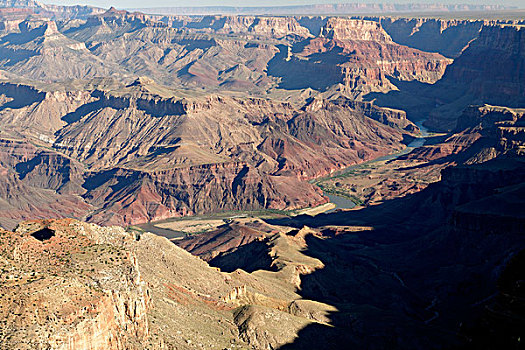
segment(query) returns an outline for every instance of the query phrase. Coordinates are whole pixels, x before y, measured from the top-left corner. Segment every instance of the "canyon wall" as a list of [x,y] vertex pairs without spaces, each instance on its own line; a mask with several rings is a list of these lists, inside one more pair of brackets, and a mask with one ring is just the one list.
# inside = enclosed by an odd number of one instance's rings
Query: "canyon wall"
[[[147,313],[149,301],[148,291],[140,275],[134,254],[108,244],[127,238],[123,230],[98,230],[94,227],[67,220],[61,222],[27,222],[18,226],[16,232],[1,231],[2,239],[0,250],[3,258],[2,291],[4,303],[0,309],[5,321],[1,331],[3,347],[23,349],[51,347],[55,349],[141,349],[149,336]],[[21,286],[18,291],[14,286]]]

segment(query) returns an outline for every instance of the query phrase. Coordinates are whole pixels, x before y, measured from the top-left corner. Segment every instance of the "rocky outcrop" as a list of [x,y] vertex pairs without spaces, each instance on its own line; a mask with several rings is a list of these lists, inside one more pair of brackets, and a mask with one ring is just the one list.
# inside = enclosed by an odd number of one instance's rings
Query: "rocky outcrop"
[[[274,255],[283,254],[279,264],[280,272],[267,272],[263,278],[259,271],[251,275],[239,269],[233,273],[223,273],[163,238],[149,233],[131,233],[117,227],[102,227],[67,219],[22,222],[14,232],[0,230],[0,267],[2,271],[0,290],[4,297],[0,303],[0,313],[5,321],[0,324],[0,338],[5,349],[51,348],[56,349],[146,349],[187,348],[200,343],[203,347],[232,346],[259,349],[276,348],[292,341],[299,330],[309,324],[316,323],[333,308],[325,304],[296,299],[295,286],[290,280],[290,269],[285,266],[294,263],[291,259],[297,259],[301,265],[319,265],[318,261],[302,254],[296,246],[275,247]],[[282,323],[277,328],[274,319],[294,321]]]
[[[403,135],[417,131],[402,113],[376,107],[369,103],[351,102],[343,98],[333,100],[315,99],[298,109],[290,103],[258,98],[243,98],[214,95],[199,97],[179,97],[172,91],[148,79],[141,78],[126,86],[114,87],[110,81],[95,81],[76,91],[65,92],[60,89],[39,89],[24,85],[4,84],[5,109],[0,113],[5,129],[34,141],[40,148],[23,141],[28,154],[6,159],[5,163],[20,184],[31,188],[53,191],[45,196],[68,195],[98,208],[87,217],[99,223],[129,224],[180,216],[227,210],[292,209],[315,206],[326,202],[320,191],[306,181],[356,163],[365,161],[403,147]],[[16,154],[16,143],[7,142],[3,145],[6,153]],[[56,151],[42,150],[50,145]],[[17,205],[23,208],[23,195]],[[17,98],[22,92],[26,98]]]
[[385,32],[380,23],[372,21],[348,19],[332,17],[328,19],[325,25],[320,29],[320,37],[325,37],[329,39],[360,41],[391,42],[392,40],[389,35]]
[[417,133],[419,129],[414,123],[407,119],[405,111],[379,107],[370,102],[357,101],[346,99],[338,99],[333,102],[339,105],[346,105],[358,111],[362,111],[365,115],[386,125],[409,132]]
[[1,138],[0,143],[0,170],[3,179],[0,183],[0,225],[9,228],[13,228],[17,222],[23,219],[75,217],[83,217],[92,207],[77,195],[85,191],[80,187],[83,182],[83,169],[75,161],[54,152],[40,149],[25,141]]
[[[525,69],[523,69],[525,57],[524,51],[525,31],[520,26],[504,25],[497,25],[483,28],[478,38],[472,42],[466,50],[449,67],[443,77],[443,83],[462,85],[466,87],[469,92],[486,103],[498,105],[518,106],[525,101]],[[495,66],[494,62],[499,62]]]
[[481,163],[501,155],[512,156],[522,156],[525,141],[522,124],[525,114],[525,110],[498,106],[482,105],[484,106],[469,106],[458,119],[456,128],[454,133],[437,142],[422,146],[399,158],[424,161],[454,162],[459,164],[464,163]]
[[371,92],[386,92],[397,89],[386,77],[391,77],[401,80],[416,80],[428,83],[433,83],[440,79],[446,67],[451,61],[438,54],[431,54],[396,44],[390,38],[377,22],[369,21],[338,18],[330,18],[321,30],[321,36],[295,45],[291,50],[291,54],[281,49],[281,56],[276,56],[269,66],[271,75],[282,77],[281,87],[288,88],[311,88],[323,91],[328,90],[336,84],[347,94],[353,96],[361,96]]
[[44,4],[37,1],[27,0],[4,0],[0,2],[0,6],[10,8],[31,10],[33,12],[46,17],[63,18],[71,19],[72,18],[85,18],[92,15],[104,12],[104,9],[88,6],[65,6]]
[[455,58],[458,57],[471,41],[476,39],[484,26],[495,24],[495,21],[442,19],[420,18],[399,18],[381,17],[376,19],[390,36],[397,43],[429,52],[438,52],[447,57]]
[[[0,310],[5,320],[1,330],[3,347],[23,349],[49,347],[57,349],[141,349],[149,336],[147,312],[149,301],[148,291],[140,276],[135,256],[114,245],[112,250],[107,241],[126,239],[125,231],[116,229],[109,231],[71,221],[65,220],[58,222],[27,222],[18,226],[15,233],[3,232],[0,250],[2,257],[2,270],[8,273],[2,275],[2,294],[6,297]],[[34,238],[39,231],[52,231],[51,237],[41,241]]]
[[222,33],[246,33],[254,35],[258,35],[279,38],[295,35],[298,37],[306,38],[311,36],[310,32],[299,24],[294,17],[249,17],[229,16],[225,18],[223,27],[218,29],[217,32]]
[[[464,110],[470,105],[484,105],[505,106],[513,108],[521,108],[525,102],[525,92],[523,84],[525,72],[522,68],[524,64],[523,45],[523,28],[519,25],[505,25],[500,24],[492,26],[483,26],[478,38],[470,42],[468,46],[454,62],[448,66],[442,78],[434,84],[429,86],[421,85],[414,88],[407,88],[405,92],[412,97],[407,99],[406,94],[396,103],[385,98],[384,103],[378,104],[396,107],[407,105],[407,111],[414,116],[430,116],[424,124],[435,130],[452,132],[460,122]],[[417,98],[422,101],[414,103],[413,97]]]
[[[175,243],[192,254],[200,257],[208,262],[221,254],[231,252],[241,246],[247,245],[253,242],[259,242],[264,240],[267,236],[267,232],[262,231],[260,227],[254,227],[245,223],[235,223],[225,224],[216,230],[188,237]],[[273,231],[274,234],[279,231]]]
[[89,220],[100,223],[127,224],[134,224],[174,217],[222,211],[243,210],[278,209],[282,210],[316,206],[327,202],[320,191],[312,185],[302,185],[300,191],[291,184],[298,184],[297,180],[269,176],[246,164],[240,163],[223,163],[197,166],[154,172],[148,172],[126,169],[115,169],[94,174],[86,179],[85,187],[89,190],[83,197],[101,209],[90,216]]
[[66,79],[74,79],[90,77],[111,75],[119,71],[118,67],[102,63],[99,59],[93,56],[84,43],[71,39],[60,32],[55,22],[47,20],[31,20],[22,22],[19,26],[20,30],[2,39],[2,53],[6,59],[3,65],[11,73],[35,80],[52,81],[60,81]]
[[[279,78],[289,79],[287,72],[298,74],[286,61],[299,66],[304,60],[295,61],[294,57],[309,56],[316,63],[316,47],[332,45],[322,57],[328,67],[313,66],[303,68],[315,73],[309,79],[321,81],[307,86],[321,91],[343,82],[350,93],[367,85],[365,91],[383,91],[394,88],[386,79],[381,70],[385,70],[386,76],[393,75],[403,80],[417,79],[433,83],[441,74],[448,62],[441,56],[425,54],[408,49],[389,48],[395,45],[377,22],[336,17],[321,20],[318,34],[301,25],[295,17],[215,16],[167,18],[110,10],[103,14],[89,18],[86,22],[63,22],[57,27],[55,22],[32,20],[26,21],[1,43],[5,54],[9,53],[9,62],[0,63],[0,68],[26,78],[50,81],[91,78],[98,76],[115,76],[129,80],[129,73],[149,76],[158,82],[172,86],[184,85],[198,88],[257,92],[263,94],[279,85]],[[317,40],[309,47],[310,53],[301,51],[315,35]],[[281,86],[295,88],[304,88],[285,82]],[[342,46],[346,46],[344,56],[338,57]],[[347,67],[335,67],[349,60]],[[353,46],[359,48],[352,59]],[[334,40],[340,42],[335,46],[329,43]],[[368,77],[363,83],[359,75]],[[282,63],[280,54],[276,55],[281,50],[283,54]]]
[[189,32],[203,32],[223,34],[240,34],[244,35],[277,38],[291,37],[306,38],[312,36],[308,29],[300,25],[294,17],[276,17],[254,16],[216,16],[186,17],[177,16],[163,18],[163,21],[169,23],[172,27]]

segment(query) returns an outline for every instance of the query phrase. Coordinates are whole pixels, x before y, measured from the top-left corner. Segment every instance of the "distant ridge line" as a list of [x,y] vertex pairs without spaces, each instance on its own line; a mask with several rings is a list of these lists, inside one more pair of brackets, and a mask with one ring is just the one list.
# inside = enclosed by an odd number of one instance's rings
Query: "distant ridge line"
[[339,14],[343,15],[354,14],[374,14],[391,13],[424,12],[443,13],[477,11],[498,11],[516,9],[518,8],[514,6],[458,4],[454,5],[442,4],[425,4],[421,3],[403,4],[358,3],[347,3],[343,4],[323,4],[301,5],[275,6],[207,6],[183,7],[161,7],[139,8],[125,8],[129,11],[139,11],[147,14],[170,15],[261,15],[281,15],[290,14],[313,15],[328,15]]

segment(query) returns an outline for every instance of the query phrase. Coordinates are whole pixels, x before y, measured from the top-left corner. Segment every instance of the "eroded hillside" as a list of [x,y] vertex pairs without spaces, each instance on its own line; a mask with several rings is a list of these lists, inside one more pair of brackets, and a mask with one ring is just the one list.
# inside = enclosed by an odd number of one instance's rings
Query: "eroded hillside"
[[[495,343],[518,349],[523,334],[522,275],[520,271],[524,247],[524,103],[523,20],[480,20],[323,16],[150,15],[119,10],[48,5],[18,0],[0,2],[9,7],[0,11],[0,225],[9,230],[0,231],[0,347],[10,349],[184,349],[196,348],[301,349],[373,348],[378,349],[490,348]],[[349,202],[345,210],[328,201],[336,196]]]

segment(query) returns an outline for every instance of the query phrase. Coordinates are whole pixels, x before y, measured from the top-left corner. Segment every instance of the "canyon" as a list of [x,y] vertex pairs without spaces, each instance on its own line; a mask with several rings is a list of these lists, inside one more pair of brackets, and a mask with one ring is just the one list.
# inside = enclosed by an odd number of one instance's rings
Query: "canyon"
[[[525,248],[525,87],[525,22],[519,11],[509,16],[502,7],[397,5],[385,6],[326,5],[268,8],[265,16],[255,8],[217,10],[174,8],[130,11],[82,6],[63,6],[16,0],[0,2],[0,290],[0,347],[8,349],[308,349],[369,348],[380,349],[469,349],[518,348],[523,335],[523,252]],[[450,16],[383,16],[384,12],[451,11]],[[335,196],[352,204],[344,208],[329,201]],[[324,15],[335,8],[341,16]]]

